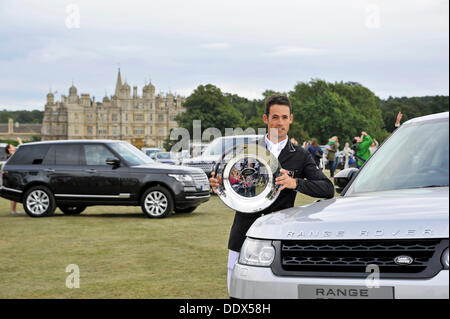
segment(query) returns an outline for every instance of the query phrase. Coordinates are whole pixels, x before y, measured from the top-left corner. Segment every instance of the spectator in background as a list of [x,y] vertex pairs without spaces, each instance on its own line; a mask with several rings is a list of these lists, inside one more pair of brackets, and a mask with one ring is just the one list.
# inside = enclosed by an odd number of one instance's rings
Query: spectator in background
[[355,137],[354,139],[357,143],[358,144],[357,151],[357,163],[358,167],[361,167],[367,160],[371,155],[370,152],[369,148],[373,141],[371,137],[365,132],[361,132],[361,137]]
[[[15,153],[16,149],[15,145],[9,144],[5,146],[6,158],[7,159],[8,159]],[[13,215],[17,215],[22,214],[21,212],[17,211],[17,203],[14,201],[10,201],[10,214]],[[21,137],[17,137],[18,145],[20,145],[22,144],[22,140],[19,138]]]
[[371,156],[375,153],[379,146],[379,143],[378,142],[374,137],[371,145],[369,149],[370,150],[370,154]]
[[320,159],[322,158],[323,152],[319,145],[317,140],[316,138],[312,138],[311,143],[307,149],[315,163],[316,163],[317,167],[320,167]]
[[353,151],[350,146],[348,142],[344,144],[346,145],[345,146],[343,150],[345,158],[345,162],[344,169],[350,168],[349,167],[349,163],[350,157],[352,157],[354,152]]
[[337,136],[333,136],[333,137],[329,139],[329,142],[327,146],[328,153],[328,157],[330,172],[330,178],[334,178],[334,173],[336,169],[338,163],[338,159],[336,155],[339,146],[338,142],[338,138]]

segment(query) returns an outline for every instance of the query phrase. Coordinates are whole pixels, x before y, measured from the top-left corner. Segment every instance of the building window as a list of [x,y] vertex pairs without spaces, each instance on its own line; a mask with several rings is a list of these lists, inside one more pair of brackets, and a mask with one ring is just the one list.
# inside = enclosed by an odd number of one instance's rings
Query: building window
[[113,127],[112,128],[112,135],[114,136],[118,136],[119,134],[119,127],[115,126]]
[[88,126],[87,129],[87,134],[89,135],[93,135],[93,127],[92,126]]
[[143,122],[144,120],[144,114],[135,114],[134,117],[134,121],[137,122]]
[[101,121],[107,121],[107,114],[105,113],[101,113],[99,114],[98,115],[98,120]]
[[79,133],[78,126],[75,126],[74,129],[74,135],[79,135]]
[[160,115],[159,114],[158,119],[159,122],[163,122],[164,120],[164,115]]
[[117,113],[113,113],[111,116],[111,120],[114,122],[117,122],[118,120],[118,114]]
[[143,135],[145,134],[144,129],[144,127],[135,127],[134,130],[134,134],[137,135]]
[[159,136],[165,136],[165,132],[164,127],[159,127]]
[[105,127],[98,127],[98,135],[102,136],[106,136],[107,134],[107,128]]

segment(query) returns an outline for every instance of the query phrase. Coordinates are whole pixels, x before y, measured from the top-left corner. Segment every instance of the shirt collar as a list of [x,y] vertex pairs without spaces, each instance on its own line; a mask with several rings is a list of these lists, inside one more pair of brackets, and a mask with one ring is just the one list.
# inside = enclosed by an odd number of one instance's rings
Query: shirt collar
[[265,141],[268,148],[271,149],[274,147],[275,147],[279,150],[281,150],[286,146],[288,139],[288,135],[283,141],[276,143],[274,143],[269,139],[267,133],[265,136]]

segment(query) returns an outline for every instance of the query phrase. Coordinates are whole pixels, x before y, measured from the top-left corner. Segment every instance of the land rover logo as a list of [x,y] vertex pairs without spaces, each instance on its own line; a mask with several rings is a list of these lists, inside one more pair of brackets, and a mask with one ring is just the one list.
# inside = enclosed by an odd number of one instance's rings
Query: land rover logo
[[394,260],[395,263],[399,265],[409,265],[413,263],[413,258],[409,256],[404,256],[405,255],[401,256],[397,256]]

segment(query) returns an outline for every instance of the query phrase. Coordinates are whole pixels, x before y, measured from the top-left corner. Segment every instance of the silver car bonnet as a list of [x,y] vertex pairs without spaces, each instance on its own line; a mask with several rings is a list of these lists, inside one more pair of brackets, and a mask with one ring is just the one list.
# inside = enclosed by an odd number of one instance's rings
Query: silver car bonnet
[[263,216],[254,223],[247,233],[248,237],[273,240],[288,239],[308,240],[315,239],[350,239],[427,238],[449,238],[449,187],[439,187],[437,188],[429,188],[411,189],[355,194],[351,196],[319,201],[307,206],[295,207],[278,212]]

